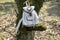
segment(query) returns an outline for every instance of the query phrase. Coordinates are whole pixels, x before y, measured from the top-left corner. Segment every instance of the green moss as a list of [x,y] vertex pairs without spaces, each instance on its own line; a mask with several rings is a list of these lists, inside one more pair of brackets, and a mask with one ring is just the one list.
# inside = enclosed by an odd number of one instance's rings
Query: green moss
[[2,37],[0,35],[0,40],[2,40]]
[[52,24],[56,24],[57,23],[56,18],[57,17],[53,16],[51,18],[51,22]]
[[51,20],[51,23],[56,23],[58,21],[54,20]]
[[51,23],[52,25],[56,25],[57,21],[55,20],[51,20]]
[[0,31],[1,32],[2,32],[1,28]]
[[47,28],[45,24],[43,23],[38,24],[36,26],[37,28],[41,28],[46,30]]
[[51,35],[49,40],[54,40],[54,37],[52,36]]

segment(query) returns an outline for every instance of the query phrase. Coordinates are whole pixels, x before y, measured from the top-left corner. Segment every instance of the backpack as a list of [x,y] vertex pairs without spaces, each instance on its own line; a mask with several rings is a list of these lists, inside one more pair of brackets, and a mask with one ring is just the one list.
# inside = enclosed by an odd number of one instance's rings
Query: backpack
[[38,18],[39,20],[37,13],[34,9],[36,7],[32,6],[25,6],[27,7],[23,7],[23,11],[22,18],[22,24],[29,27],[32,26],[34,26],[39,23],[39,22]]
[[39,23],[39,18],[36,11],[34,10],[35,6],[32,6],[28,5],[27,1],[26,3],[26,7],[23,7],[23,11],[22,18],[20,19],[18,24],[16,28],[16,34],[21,24],[22,21],[22,24],[28,27],[34,26],[33,27],[37,24]]

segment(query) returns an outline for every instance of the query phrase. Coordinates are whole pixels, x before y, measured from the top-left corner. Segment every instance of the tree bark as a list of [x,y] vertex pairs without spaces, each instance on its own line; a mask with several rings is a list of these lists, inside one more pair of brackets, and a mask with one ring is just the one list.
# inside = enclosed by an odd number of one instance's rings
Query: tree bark
[[[31,34],[35,32],[29,31],[31,32],[27,32],[23,30],[20,31],[17,32],[21,32],[19,33],[21,34],[17,35],[17,40],[29,40],[27,39],[32,40],[34,39],[31,37],[35,36]],[[23,8],[25,6],[24,3],[26,0],[15,0],[15,1],[17,5],[19,14],[17,14],[17,21],[16,23],[17,25],[22,16]],[[36,10],[38,14],[39,12],[39,11],[43,4],[44,0],[29,0],[32,1],[32,4],[30,4],[35,6],[35,10]],[[22,28],[21,27],[21,29],[22,29]],[[22,38],[21,39],[21,37],[22,37]]]

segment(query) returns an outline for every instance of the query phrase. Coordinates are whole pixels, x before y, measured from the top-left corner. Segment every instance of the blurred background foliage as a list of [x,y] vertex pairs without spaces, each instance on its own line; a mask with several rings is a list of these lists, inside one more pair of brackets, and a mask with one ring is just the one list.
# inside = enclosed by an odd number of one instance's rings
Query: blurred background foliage
[[0,0],[0,3],[11,2],[16,2],[13,0]]

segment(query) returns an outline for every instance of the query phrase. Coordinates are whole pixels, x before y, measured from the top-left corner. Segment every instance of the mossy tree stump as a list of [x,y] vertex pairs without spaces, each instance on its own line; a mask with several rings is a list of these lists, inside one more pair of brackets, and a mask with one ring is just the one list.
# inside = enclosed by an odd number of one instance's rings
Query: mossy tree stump
[[[33,38],[34,35],[31,35],[35,33],[31,31],[28,32],[24,30],[26,29],[22,28],[20,28],[22,29],[17,32],[21,32],[19,33],[21,34],[17,35],[17,40],[29,40],[27,39],[31,40],[35,40]],[[17,14],[17,21],[16,23],[17,25],[22,16],[23,8],[25,6],[24,2],[27,0],[15,0],[15,1],[17,5],[19,14]],[[43,4],[44,0],[31,0],[29,1],[33,3],[32,4],[30,4],[35,6],[35,10],[36,10],[38,14],[39,12],[39,11]]]

